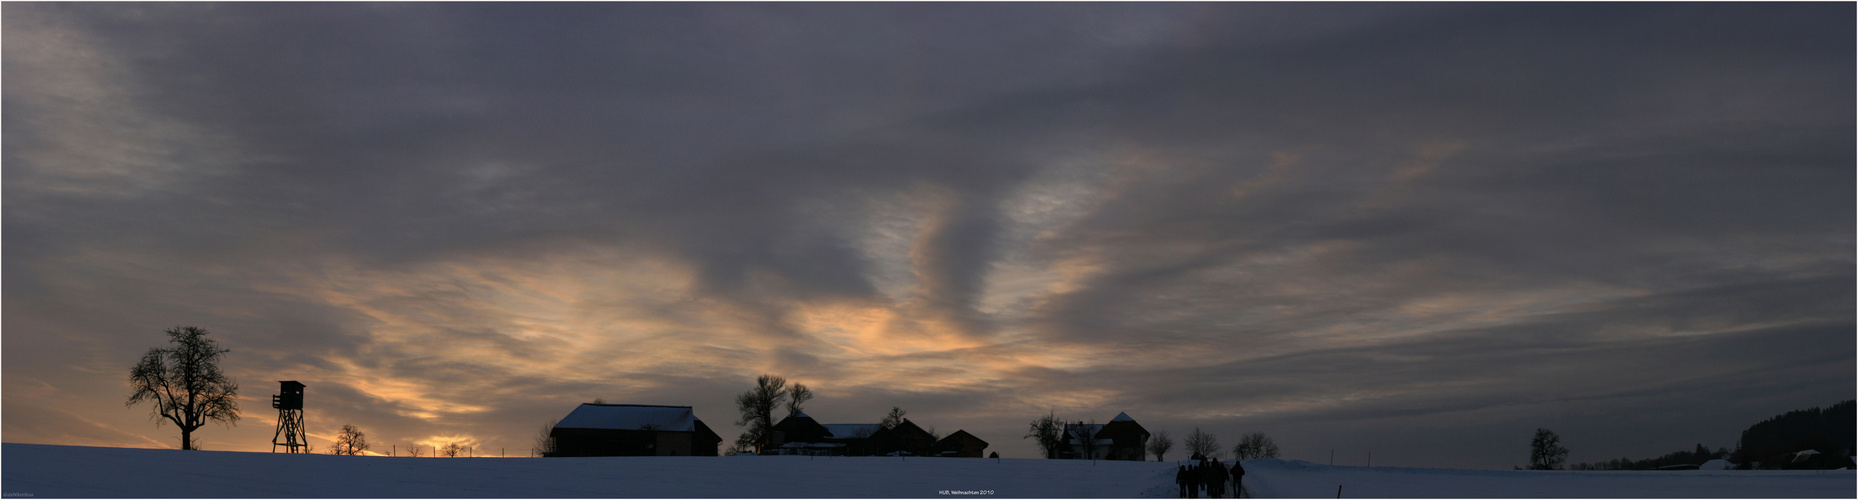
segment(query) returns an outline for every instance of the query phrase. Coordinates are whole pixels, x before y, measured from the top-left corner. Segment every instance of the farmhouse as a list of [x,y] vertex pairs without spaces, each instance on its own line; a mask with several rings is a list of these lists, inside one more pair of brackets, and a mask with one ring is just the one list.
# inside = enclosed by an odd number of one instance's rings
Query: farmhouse
[[874,437],[882,454],[888,456],[904,455],[909,456],[922,456],[931,454],[936,440],[933,435],[912,422],[907,418],[903,418],[901,422],[890,428],[886,434]]
[[1140,461],[1145,459],[1145,445],[1151,434],[1123,411],[1106,424],[1066,424],[1064,431],[1069,447],[1060,450],[1060,458],[1102,460],[1121,460]]
[[696,417],[690,406],[673,406],[584,403],[579,406],[554,426],[550,433],[555,442],[556,451],[548,456],[563,457],[628,456],[716,456],[721,438]]
[[[792,413],[773,426],[769,442],[758,453],[766,455],[863,456],[922,456],[939,454],[945,449],[931,434],[907,419],[888,429],[878,424],[821,424],[805,413]],[[968,437],[974,441],[966,444],[971,447],[976,443],[983,449],[987,443]]]

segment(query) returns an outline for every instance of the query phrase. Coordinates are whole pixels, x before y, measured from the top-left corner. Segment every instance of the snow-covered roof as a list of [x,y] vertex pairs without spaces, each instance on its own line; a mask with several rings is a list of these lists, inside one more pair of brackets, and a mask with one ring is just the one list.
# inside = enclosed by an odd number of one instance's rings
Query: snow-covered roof
[[882,428],[880,424],[822,424],[833,438],[848,438],[857,437],[861,435],[866,436],[872,435]]
[[1134,419],[1130,417],[1124,412],[1120,412],[1117,416],[1111,420],[1112,422],[1121,421],[1125,421],[1134,422]]
[[1728,470],[1733,468],[1736,465],[1723,459],[1714,459],[1705,462],[1699,466],[1699,470]]
[[678,406],[634,405],[584,403],[578,407],[556,424],[556,428],[637,430],[649,427],[662,431],[695,432],[697,419],[691,407]]
[[780,448],[798,449],[805,448],[838,448],[845,447],[846,443],[818,443],[796,442],[789,442],[780,446]]
[[[1065,433],[1067,440],[1070,444],[1083,444],[1083,436],[1093,437],[1102,430],[1104,424],[1067,424],[1065,428]],[[1093,439],[1092,441],[1099,444],[1104,444],[1112,441],[1108,439]]]

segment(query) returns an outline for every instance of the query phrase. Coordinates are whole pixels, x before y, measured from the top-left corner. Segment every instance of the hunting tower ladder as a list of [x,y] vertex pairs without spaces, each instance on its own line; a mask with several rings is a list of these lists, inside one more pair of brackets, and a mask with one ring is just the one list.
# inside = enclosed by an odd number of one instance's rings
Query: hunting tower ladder
[[279,445],[285,447],[287,453],[307,453],[307,440],[303,417],[303,407],[304,385],[296,381],[281,381],[281,394],[273,396],[273,407],[279,410],[278,425],[273,441],[275,454]]

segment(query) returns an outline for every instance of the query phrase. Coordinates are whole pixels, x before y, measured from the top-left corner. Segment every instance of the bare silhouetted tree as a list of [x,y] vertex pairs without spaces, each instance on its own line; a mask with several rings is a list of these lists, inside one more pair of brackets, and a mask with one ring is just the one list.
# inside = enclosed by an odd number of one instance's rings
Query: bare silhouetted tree
[[220,349],[215,341],[206,337],[208,332],[199,328],[189,326],[167,329],[172,348],[151,348],[131,370],[129,381],[134,392],[125,404],[131,406],[144,401],[154,402],[151,419],[171,421],[181,429],[182,450],[197,449],[192,433],[207,422],[216,421],[235,426],[238,419],[237,384],[222,373],[217,363],[229,349]]
[[1173,440],[1167,431],[1162,430],[1155,433],[1152,437],[1147,447],[1147,451],[1156,456],[1157,461],[1165,461],[1164,455],[1171,450],[1173,444]]
[[1082,454],[1079,459],[1096,459],[1095,453],[1098,449],[1095,436],[1096,425],[1093,418],[1089,423],[1081,420],[1072,425],[1067,426],[1070,435],[1068,439],[1076,443]]
[[1056,459],[1065,442],[1064,431],[1064,422],[1052,413],[1029,422],[1029,433],[1022,439],[1035,439],[1046,459]]
[[1217,459],[1220,450],[1215,435],[1203,432],[1197,427],[1182,441],[1187,451],[1194,456],[1210,459]]
[[1261,432],[1252,432],[1243,436],[1233,450],[1236,459],[1277,458],[1279,453],[1278,447],[1273,440]]
[[1532,439],[1531,448],[1530,470],[1560,470],[1569,450],[1559,445],[1559,435],[1547,429],[1539,428]]
[[804,403],[809,400],[814,398],[814,394],[805,384],[795,383],[788,389],[788,401],[786,405],[789,414],[795,414],[802,413]]
[[342,455],[359,455],[370,447],[365,438],[365,434],[357,428],[351,424],[345,424],[337,438],[331,450],[331,454]]
[[739,435],[737,441],[725,453],[725,455],[735,455],[747,453],[754,453],[755,449],[752,441],[752,437],[747,432]]
[[905,415],[906,411],[897,406],[893,406],[889,413],[884,416],[880,421],[880,426],[886,429],[891,429],[902,423]]
[[464,447],[457,442],[453,441],[448,443],[444,446],[436,450],[437,453],[449,457],[455,457],[464,452]]
[[787,396],[785,378],[764,374],[757,378],[757,386],[737,396],[737,401],[740,418],[735,424],[745,428],[745,432],[738,439],[736,448],[741,449],[746,445],[759,453],[761,447],[767,444],[773,423],[772,414],[775,408],[781,407]]
[[532,454],[539,457],[544,457],[551,456],[557,452],[556,442],[552,434],[552,430],[559,420],[552,420],[540,427],[532,445]]

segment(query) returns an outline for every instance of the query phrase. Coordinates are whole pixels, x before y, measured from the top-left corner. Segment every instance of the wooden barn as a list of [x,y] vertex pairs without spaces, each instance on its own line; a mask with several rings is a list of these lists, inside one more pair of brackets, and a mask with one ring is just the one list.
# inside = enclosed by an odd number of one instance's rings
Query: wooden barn
[[874,437],[879,453],[886,456],[900,455],[915,456],[924,456],[934,454],[934,447],[937,440],[933,435],[905,417],[887,433]]
[[978,458],[984,456],[984,451],[988,443],[962,430],[958,430],[938,441],[935,445],[936,456],[953,457],[971,457]]
[[845,456],[849,454],[847,450],[851,440],[836,437],[829,429],[805,413],[792,413],[774,425],[768,442],[758,450],[758,454],[769,455],[794,455]]
[[555,425],[549,434],[555,441],[554,457],[630,456],[717,456],[721,438],[695,416],[691,406],[672,406],[586,403],[579,406]]
[[[909,420],[904,419],[894,427],[885,428],[878,424],[821,424],[804,413],[793,413],[774,425],[769,442],[758,453],[772,455],[859,456],[929,456],[938,454],[941,450],[934,436]],[[984,448],[985,442],[974,439]]]

